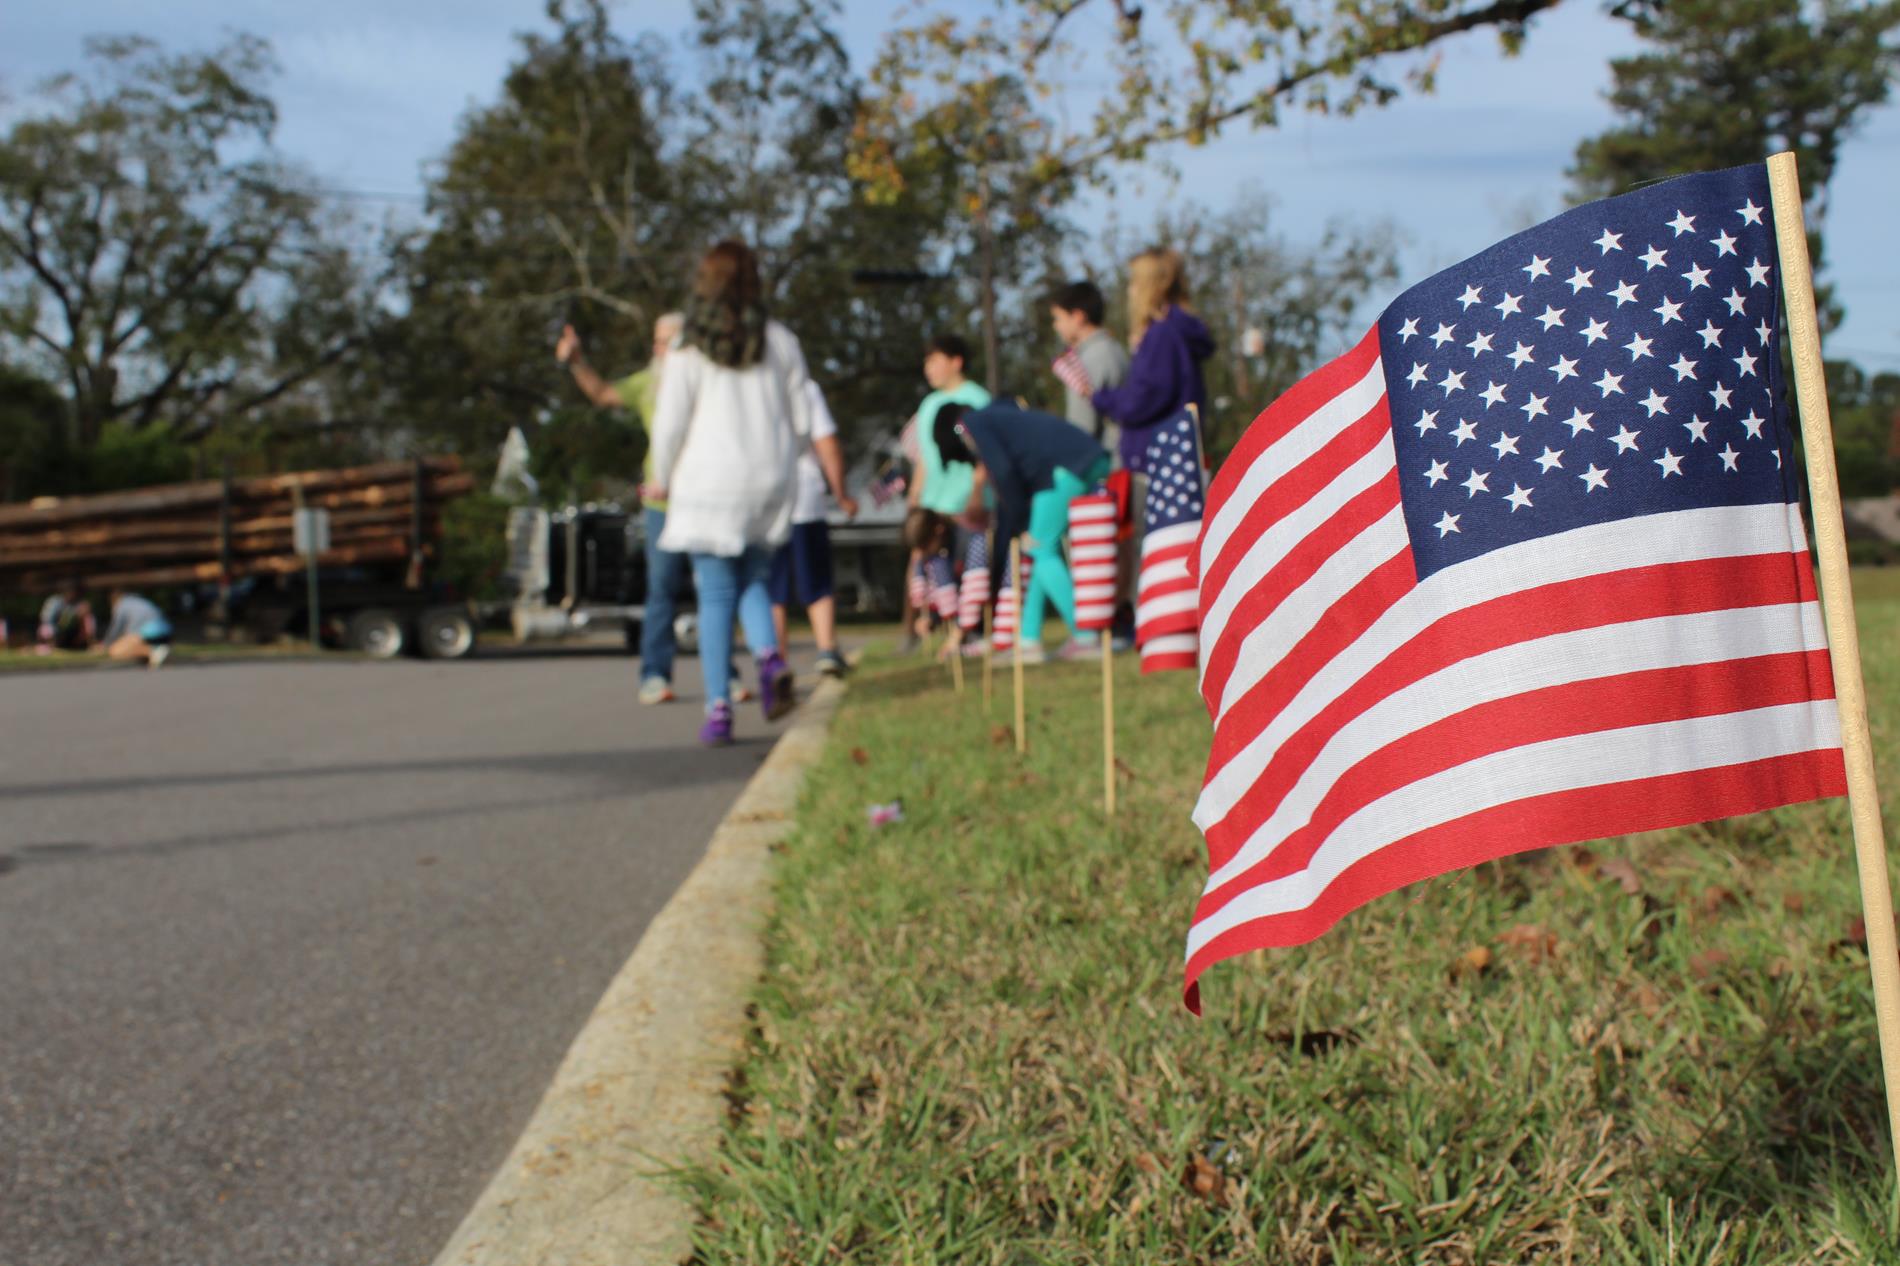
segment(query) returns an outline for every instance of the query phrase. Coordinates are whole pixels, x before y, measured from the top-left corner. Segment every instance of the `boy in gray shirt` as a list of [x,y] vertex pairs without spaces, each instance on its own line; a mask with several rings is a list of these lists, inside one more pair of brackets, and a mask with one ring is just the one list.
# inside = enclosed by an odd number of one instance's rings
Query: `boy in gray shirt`
[[1130,359],[1128,351],[1101,326],[1105,316],[1105,300],[1099,289],[1087,280],[1068,283],[1050,297],[1051,322],[1055,332],[1069,350],[1064,359],[1079,365],[1088,382],[1088,390],[1080,390],[1062,373],[1065,389],[1065,414],[1068,420],[1100,442],[1111,454],[1117,451],[1119,427],[1111,420],[1100,416],[1089,401],[1092,390],[1120,385],[1126,375]]

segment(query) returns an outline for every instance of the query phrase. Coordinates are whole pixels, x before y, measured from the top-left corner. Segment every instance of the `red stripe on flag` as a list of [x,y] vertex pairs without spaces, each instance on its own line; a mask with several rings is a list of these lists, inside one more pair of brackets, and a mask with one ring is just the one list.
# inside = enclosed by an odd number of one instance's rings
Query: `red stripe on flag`
[[[1310,721],[1286,739],[1243,797],[1206,831],[1213,866],[1224,864],[1251,826],[1281,798],[1322,748],[1344,725],[1383,698],[1454,663],[1505,646],[1572,631],[1660,617],[1736,608],[1744,597],[1786,594],[1789,566],[1787,554],[1729,557],[1630,569],[1525,590],[1450,612],[1358,677]],[[1282,661],[1231,709],[1211,749],[1205,781],[1211,781],[1338,650],[1303,647]],[[1801,568],[1793,596],[1803,602],[1815,599],[1811,573]]]
[[1355,908],[1415,882],[1489,860],[1555,845],[1653,830],[1760,811],[1780,805],[1845,794],[1845,774],[1838,748],[1796,753],[1701,770],[1552,793],[1482,810],[1410,835],[1353,864],[1327,886],[1316,901],[1300,909],[1242,924],[1210,940],[1187,960],[1185,1002],[1199,1015],[1198,978],[1216,961],[1252,950],[1305,943],[1324,933]]

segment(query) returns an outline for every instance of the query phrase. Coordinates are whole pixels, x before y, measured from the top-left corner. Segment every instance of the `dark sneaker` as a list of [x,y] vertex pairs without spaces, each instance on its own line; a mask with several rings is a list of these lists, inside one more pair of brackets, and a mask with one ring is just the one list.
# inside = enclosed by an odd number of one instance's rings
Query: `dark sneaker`
[[776,650],[759,658],[759,693],[762,710],[767,721],[777,720],[791,710],[795,703],[793,673],[781,654]]
[[730,705],[723,701],[715,701],[708,711],[698,739],[702,745],[713,747],[729,745],[733,742],[733,718]]
[[827,677],[840,678],[848,673],[849,667],[843,656],[835,650],[821,652],[817,659],[817,667],[820,674]]

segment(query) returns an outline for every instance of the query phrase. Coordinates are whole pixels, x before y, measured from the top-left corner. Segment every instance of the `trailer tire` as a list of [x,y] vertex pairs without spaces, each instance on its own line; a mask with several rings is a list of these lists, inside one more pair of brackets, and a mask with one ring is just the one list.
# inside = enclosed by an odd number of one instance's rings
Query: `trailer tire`
[[417,624],[417,641],[421,654],[428,659],[462,659],[472,654],[477,640],[477,631],[470,613],[462,607],[441,607],[424,612]]
[[383,608],[366,608],[351,615],[348,621],[346,638],[349,648],[377,659],[392,659],[402,655],[409,641],[409,631],[405,623],[397,613]]

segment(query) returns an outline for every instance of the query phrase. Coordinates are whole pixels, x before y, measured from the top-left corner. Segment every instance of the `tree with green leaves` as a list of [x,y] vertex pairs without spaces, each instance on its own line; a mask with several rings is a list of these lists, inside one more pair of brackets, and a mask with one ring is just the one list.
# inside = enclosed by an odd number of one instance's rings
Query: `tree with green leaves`
[[369,309],[354,260],[307,190],[308,181],[271,150],[276,110],[264,87],[275,66],[264,41],[240,34],[210,53],[170,55],[140,38],[96,39],[87,44],[88,73],[59,76],[42,87],[44,107],[20,117],[0,140],[0,350],[61,385],[75,451],[91,450],[115,426],[135,433],[167,428],[189,440],[228,420],[253,418],[304,388],[363,342]]
[[1815,268],[1822,267],[1821,237],[1828,191],[1846,141],[1874,108],[1887,101],[1900,60],[1900,0],[1670,0],[1627,6],[1627,16],[1650,48],[1612,62],[1613,86],[1608,98],[1618,117],[1610,129],[1579,144],[1570,176],[1578,201],[1610,196],[1668,176],[1751,163],[1783,149],[1796,153]]

